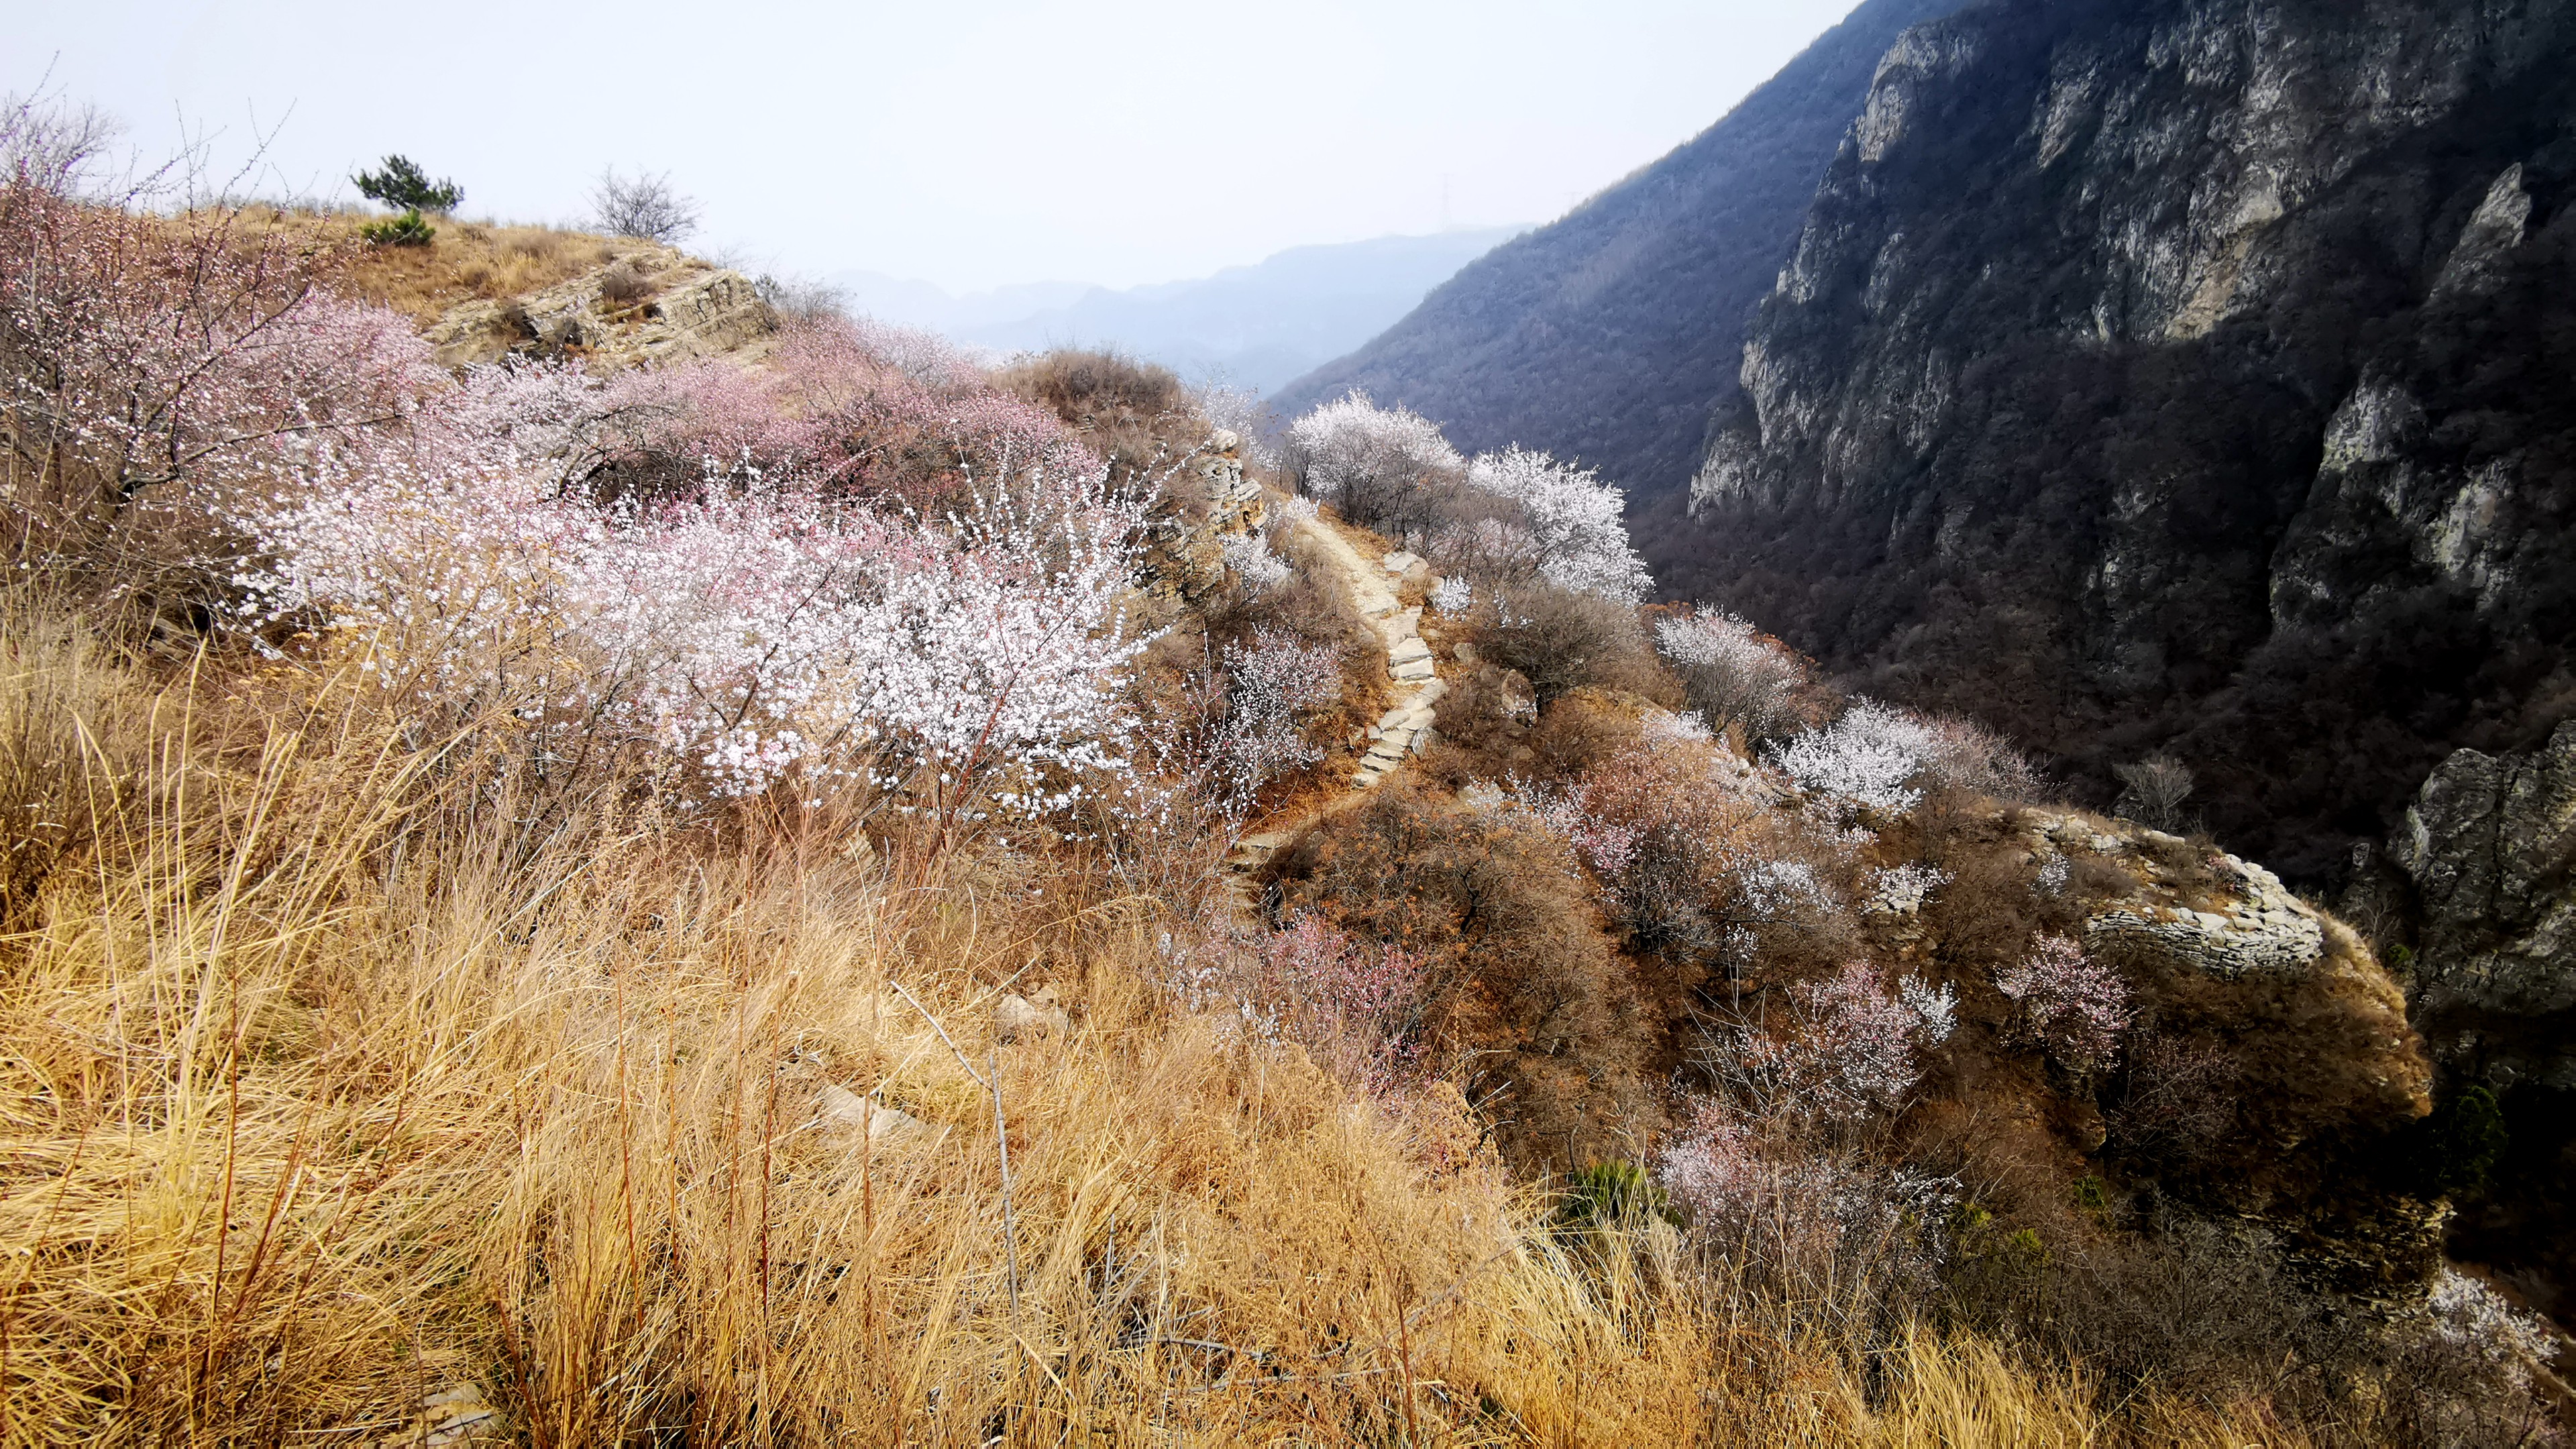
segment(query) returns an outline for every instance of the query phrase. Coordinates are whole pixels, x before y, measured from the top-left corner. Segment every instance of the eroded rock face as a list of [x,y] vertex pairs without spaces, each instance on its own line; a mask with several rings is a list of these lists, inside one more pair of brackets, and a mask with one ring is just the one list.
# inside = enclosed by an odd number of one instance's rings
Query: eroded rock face
[[2232,980],[2251,975],[2286,977],[2314,968],[2326,952],[2325,923],[2317,913],[2286,890],[2276,876],[2261,867],[2229,856],[2219,861],[2234,877],[2237,890],[2214,910],[2178,905],[2112,908],[2086,921],[2087,945],[2145,946],[2188,962],[2216,978]]
[[2542,749],[2526,754],[2488,755],[2475,750],[2457,751],[2428,778],[2391,845],[2390,856],[2413,882],[2421,917],[2413,983],[2418,1008],[2439,1045],[2453,1049],[2483,1045],[2484,1069],[2510,1080],[2528,1076],[2559,1090],[2576,1089],[2576,1041],[2546,1024],[2576,1006],[2576,763],[2576,722],[2560,726]]
[[1242,439],[1229,430],[1218,429],[1182,464],[1173,492],[1186,488],[1199,491],[1201,507],[1175,509],[1152,536],[1144,563],[1144,586],[1148,595],[1168,605],[1203,599],[1226,582],[1228,540],[1246,540],[1261,532],[1266,518],[1266,495],[1259,482],[1244,474]]
[[[2207,1211],[2262,1222],[2288,1233],[2303,1261],[2346,1290],[2372,1297],[2405,1294],[2436,1263],[2448,1209],[2408,1175],[2408,1135],[2431,1108],[2432,1069],[2399,987],[2355,932],[2296,896],[2262,866],[2153,830],[2075,813],[2032,811],[2025,836],[2044,894],[2076,890],[2059,861],[2089,860],[2094,879],[2081,929],[2088,956],[2117,968],[2131,989],[2134,1018],[2126,1044],[2132,1076],[2107,1105],[2129,1102],[2160,1053],[2210,1053],[2226,1125],[2191,1144],[2124,1135],[2121,1150],[2127,1169],[2155,1177],[2170,1195]],[[2118,892],[2095,895],[2114,873],[2126,881]]]
[[[451,308],[426,334],[441,365],[492,364],[512,355],[581,356],[595,371],[729,354],[744,355],[776,331],[777,319],[749,279],[734,271],[715,268],[668,248],[638,246],[611,264],[550,288],[509,301],[479,300]],[[641,295],[622,303],[607,296],[610,274],[619,266],[636,275]]]
[[2551,722],[2538,707],[2570,670],[2576,577],[2576,303],[2563,282],[2576,262],[2576,8],[2561,0],[2462,3],[2152,0],[2121,4],[2000,0],[1916,27],[1888,53],[1742,351],[1741,398],[1720,405],[1692,492],[1703,590],[1883,694],[1972,714],[2056,751],[2109,798],[2108,767],[2164,746],[2201,771],[2200,804],[2219,836],[2305,882],[2333,877],[2356,840],[2380,837],[2434,766],[2457,748],[2526,749]]

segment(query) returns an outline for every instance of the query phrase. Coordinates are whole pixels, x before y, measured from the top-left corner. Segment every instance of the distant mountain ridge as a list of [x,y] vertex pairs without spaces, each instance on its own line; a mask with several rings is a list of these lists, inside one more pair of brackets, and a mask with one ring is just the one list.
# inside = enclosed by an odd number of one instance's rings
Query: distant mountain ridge
[[1028,284],[958,297],[927,284],[854,271],[833,277],[860,311],[1005,352],[1060,346],[1108,346],[1171,367],[1194,381],[1220,381],[1265,394],[1384,329],[1460,268],[1524,229],[1494,226],[1290,248],[1255,264],[1224,269],[1208,277],[1119,289],[1061,282]]
[[1907,26],[1955,9],[1960,0],[1867,0],[1706,131],[1552,223],[1500,246],[1433,291],[1421,305],[1367,345],[1288,384],[1274,398],[1284,411],[1300,411],[1357,387],[1430,416],[1460,447],[1477,452],[1517,442],[1596,465],[1644,500],[1680,494],[1696,471],[1712,408],[1735,388],[1745,324],[1795,247],[1805,210],[1870,89],[1876,64]]

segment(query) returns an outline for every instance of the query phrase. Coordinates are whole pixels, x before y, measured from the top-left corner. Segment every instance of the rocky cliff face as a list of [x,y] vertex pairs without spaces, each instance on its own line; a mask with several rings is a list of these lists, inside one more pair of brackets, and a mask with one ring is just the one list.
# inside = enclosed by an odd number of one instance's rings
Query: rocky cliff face
[[2412,976],[2419,1013],[2465,1067],[2507,1085],[2526,1080],[2566,1093],[2576,1086],[2576,945],[2576,721],[2561,726],[2541,751],[2496,757],[2474,750],[2459,750],[2432,773],[2409,810],[2389,853],[2413,886],[2420,921]]
[[2414,932],[2407,983],[2416,1019],[2445,1074],[2456,1084],[2484,1086],[2498,1095],[2509,1131],[2493,1192],[2467,1206],[2455,1235],[2467,1254],[2530,1265],[2526,1291],[2567,1320],[2576,1311],[2576,1086],[2576,721],[2559,726],[2542,748],[2520,754],[2457,750],[2428,777],[2382,855],[2363,854],[2348,902]]
[[748,278],[666,247],[635,242],[612,263],[518,299],[468,301],[450,310],[426,331],[439,362],[448,366],[497,362],[507,356],[579,356],[596,371],[722,355],[755,362],[779,323]]
[[2201,773],[2207,818],[2233,844],[2311,882],[2335,874],[2356,841],[2380,837],[2433,766],[2457,747],[2527,748],[2567,706],[2576,572],[2566,567],[2576,479],[2576,307],[2562,286],[2576,243],[2564,204],[2576,171],[2576,23],[2561,0],[2445,5],[2001,0],[1910,30],[1887,54],[1742,352],[1742,396],[1723,402],[1692,495],[1702,587],[1883,693],[1976,713],[2047,746],[2107,800],[2107,765],[2168,747]]
[[1742,351],[1741,395],[1721,402],[1693,490],[1692,591],[1730,603],[1875,693],[1972,714],[2050,749],[2078,787],[2108,801],[2111,765],[2165,749],[2200,774],[2199,808],[2222,839],[2314,889],[2359,875],[2387,940],[2413,939],[2412,1010],[2454,1088],[2478,1080],[2505,1089],[2517,1159],[2501,1167],[2483,1251],[2546,1265],[2575,1171],[2561,1117],[2576,1070],[2562,1039],[2576,998],[2576,908],[2567,883],[2575,776],[2576,615],[2576,211],[2576,8],[2560,0],[2435,4],[2290,0],[1994,0],[1911,30],[1888,51]]

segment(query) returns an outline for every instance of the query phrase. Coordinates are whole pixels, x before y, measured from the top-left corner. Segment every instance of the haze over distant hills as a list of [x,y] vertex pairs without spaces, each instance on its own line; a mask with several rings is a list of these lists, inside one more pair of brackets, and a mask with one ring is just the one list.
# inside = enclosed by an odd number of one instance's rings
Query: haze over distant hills
[[849,270],[830,277],[860,312],[1005,351],[1069,345],[1112,347],[1171,367],[1193,381],[1222,381],[1264,395],[1383,331],[1466,264],[1525,229],[1495,226],[1292,248],[1249,266],[1228,268],[1208,277],[1115,290],[1076,282],[1039,282],[956,297],[932,284]]

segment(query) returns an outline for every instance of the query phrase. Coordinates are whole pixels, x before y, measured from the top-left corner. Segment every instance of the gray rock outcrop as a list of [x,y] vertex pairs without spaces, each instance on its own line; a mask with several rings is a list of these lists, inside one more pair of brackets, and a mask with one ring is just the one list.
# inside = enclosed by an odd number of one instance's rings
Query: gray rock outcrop
[[2576,1089],[2576,1044],[2563,1031],[2563,1017],[2576,1007],[2576,744],[2576,721],[2560,726],[2541,749],[2525,754],[2490,755],[2472,749],[2455,752],[2426,781],[2388,853],[2413,884],[2420,917],[2412,993],[2438,1049],[2480,1047],[2485,1071],[2512,1077],[2531,1075],[2560,1090]]

